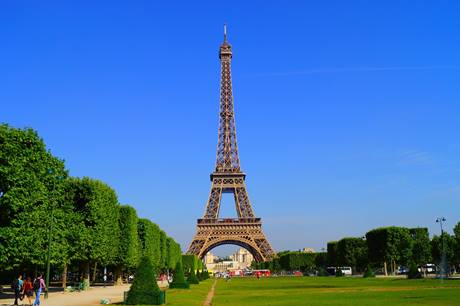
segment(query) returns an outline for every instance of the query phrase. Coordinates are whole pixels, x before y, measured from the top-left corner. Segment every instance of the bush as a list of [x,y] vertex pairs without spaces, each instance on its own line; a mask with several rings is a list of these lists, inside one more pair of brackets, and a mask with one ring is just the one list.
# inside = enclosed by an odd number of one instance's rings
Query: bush
[[158,305],[162,303],[159,301],[161,294],[160,290],[157,284],[153,263],[151,261],[148,257],[143,257],[139,263],[135,276],[134,281],[128,293],[126,301],[126,305]]
[[169,288],[176,288],[187,289],[189,288],[189,284],[185,279],[183,270],[181,260],[179,260],[176,265],[176,268],[173,275],[173,281],[174,282],[170,283]]
[[417,265],[413,262],[412,262],[409,267],[409,270],[407,276],[408,279],[419,279],[423,277],[421,273],[418,270],[418,269]]
[[341,269],[337,269],[336,272],[335,276],[338,277],[343,277],[344,275],[344,274]]
[[202,281],[206,279],[204,270],[199,271],[197,272],[197,276],[199,281]]
[[368,265],[363,275],[364,279],[365,278],[375,277],[375,275],[371,267],[369,266],[371,265]]
[[319,268],[317,272],[317,276],[329,276],[329,275],[325,269],[321,267],[322,268]]
[[192,269],[191,268],[190,273],[187,279],[187,280],[189,284],[199,284],[199,279],[197,277],[194,269]]

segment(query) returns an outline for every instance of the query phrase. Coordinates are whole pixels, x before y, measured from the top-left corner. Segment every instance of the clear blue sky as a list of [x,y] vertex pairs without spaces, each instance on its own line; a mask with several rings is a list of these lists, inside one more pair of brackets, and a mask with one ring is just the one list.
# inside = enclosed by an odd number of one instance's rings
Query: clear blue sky
[[[34,127],[54,154],[64,159],[71,175],[98,178],[115,188],[121,202],[133,205],[141,216],[154,220],[186,248],[194,233],[196,219],[202,215],[210,187],[209,174],[214,168],[217,136],[219,92],[219,63],[217,52],[222,39],[222,23],[229,24],[229,39],[234,49],[233,72],[236,117],[241,163],[247,175],[247,186],[256,214],[263,219],[265,232],[276,250],[325,247],[326,242],[346,236],[361,236],[369,229],[381,226],[428,226],[432,234],[440,231],[434,221],[437,216],[446,216],[449,231],[460,218],[460,3],[455,1],[352,1],[280,2],[276,4],[266,1],[186,2],[163,5],[149,1],[1,1],[0,6],[0,120],[16,127]],[[230,216],[231,206],[222,208]]]

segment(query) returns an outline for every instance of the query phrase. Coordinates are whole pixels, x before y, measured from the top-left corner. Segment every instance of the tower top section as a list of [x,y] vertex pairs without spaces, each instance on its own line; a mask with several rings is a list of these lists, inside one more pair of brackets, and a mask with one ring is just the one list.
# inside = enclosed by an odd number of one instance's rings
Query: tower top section
[[228,60],[232,58],[232,51],[231,46],[228,42],[227,37],[227,26],[228,25],[224,24],[224,40],[221,46],[220,45],[219,58],[222,59],[228,59]]
[[220,98],[219,126],[218,131],[218,136],[217,155],[215,171],[214,173],[241,173],[238,151],[234,113],[234,108],[232,88],[231,69],[231,63],[232,53],[231,46],[227,40],[227,28],[224,24],[224,40],[220,47],[219,57],[221,64]]

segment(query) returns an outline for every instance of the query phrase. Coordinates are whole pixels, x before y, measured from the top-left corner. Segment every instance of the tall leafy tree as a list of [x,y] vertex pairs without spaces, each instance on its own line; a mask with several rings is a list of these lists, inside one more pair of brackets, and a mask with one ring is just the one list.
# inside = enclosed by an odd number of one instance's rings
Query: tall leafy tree
[[159,268],[161,269],[165,269],[167,266],[167,247],[166,243],[167,237],[166,233],[164,231],[160,230],[160,255]]
[[343,266],[348,266],[352,267],[353,272],[358,271],[364,271],[364,270],[368,263],[367,260],[367,248],[366,241],[361,238],[350,237],[348,238],[344,238],[338,241],[337,246],[337,259],[338,265]]
[[139,245],[141,254],[149,258],[157,271],[159,271],[160,267],[160,230],[158,226],[154,223],[147,219],[139,219],[138,224]]
[[112,188],[100,181],[85,177],[81,179],[72,178],[69,184],[69,197],[73,204],[73,208],[76,215],[79,230],[76,235],[75,246],[77,259],[85,262],[85,279],[89,282],[89,269],[91,263],[95,264],[99,263],[104,265],[115,264],[118,253],[119,239],[119,206],[116,194]]
[[366,233],[366,240],[368,248],[368,256],[370,261],[374,264],[383,264],[386,276],[388,273],[388,264],[390,264],[392,273],[395,272],[397,263],[404,264],[408,264],[412,255],[412,245],[413,241],[409,231],[409,229],[401,227],[386,227],[372,230]]
[[410,228],[410,234],[413,240],[412,257],[412,261],[417,265],[422,265],[431,262],[431,245],[429,237],[429,233],[427,228]]
[[432,256],[435,263],[441,264],[443,252],[445,252],[445,258],[447,264],[453,264],[455,257],[455,238],[447,233],[445,231],[442,235],[438,236],[434,235],[431,241],[431,246]]
[[62,263],[68,245],[61,242],[67,230],[66,223],[66,213],[63,206],[62,195],[63,186],[67,173],[63,161],[53,156],[37,133],[31,129],[19,129],[3,124],[0,127],[0,269],[11,269],[18,267],[26,268],[33,266],[44,267],[48,246],[48,236],[50,225],[54,225],[51,248],[51,264]]
[[119,222],[120,231],[118,255],[116,260],[117,266],[117,283],[122,284],[122,277],[123,269],[132,269],[138,266],[137,265],[139,260],[139,247],[138,224],[138,219],[136,211],[133,207],[126,205],[120,207]]
[[327,243],[327,264],[334,267],[337,266],[337,246],[338,242],[336,241],[331,241]]
[[167,247],[167,257],[166,255],[167,261],[167,269],[171,270],[175,268],[177,263],[181,258],[181,252],[180,245],[174,241],[174,239],[168,236],[166,241]]
[[285,253],[281,255],[279,260],[280,264],[283,269],[288,271],[301,270],[307,272],[311,272],[315,267],[315,258],[316,254],[314,253],[292,252],[288,252],[290,253]]
[[455,240],[454,253],[455,253],[454,257],[454,261],[456,265],[460,265],[460,222],[458,222],[454,228],[454,230],[453,228]]

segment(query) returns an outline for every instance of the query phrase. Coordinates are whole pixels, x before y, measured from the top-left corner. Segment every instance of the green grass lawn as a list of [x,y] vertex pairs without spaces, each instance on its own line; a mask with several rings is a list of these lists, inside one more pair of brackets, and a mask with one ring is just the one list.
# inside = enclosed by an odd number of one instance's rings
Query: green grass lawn
[[358,278],[314,277],[273,277],[271,278],[262,278],[258,280],[254,278],[234,278],[230,281],[218,280],[212,304],[216,306],[225,305],[336,305],[383,305],[387,306],[398,305],[460,305],[460,280],[452,280],[442,281],[434,279],[410,280],[405,279],[375,278],[368,279]]
[[214,279],[209,279],[201,282],[197,285],[191,285],[190,289],[168,289],[166,293],[166,299],[167,305],[188,306],[201,306],[205,300],[208,293],[211,289]]

